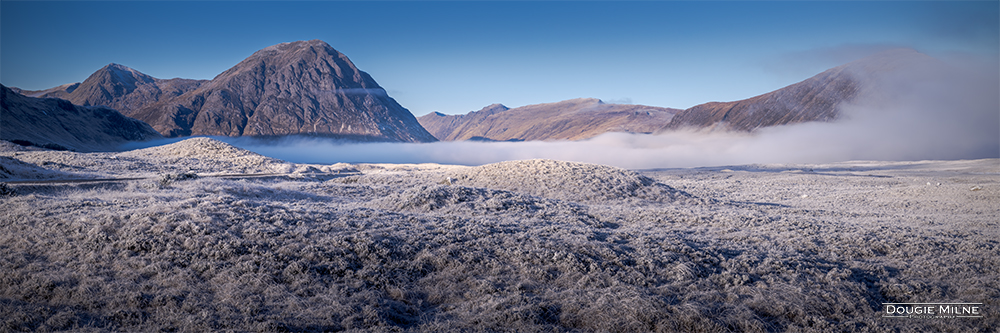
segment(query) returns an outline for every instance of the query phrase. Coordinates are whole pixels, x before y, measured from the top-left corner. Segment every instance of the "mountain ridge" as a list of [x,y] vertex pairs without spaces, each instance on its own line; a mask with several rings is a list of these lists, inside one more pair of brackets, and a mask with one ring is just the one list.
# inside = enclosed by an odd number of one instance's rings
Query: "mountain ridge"
[[366,73],[356,68],[347,57],[320,40],[312,40],[278,44],[260,50],[196,89],[181,95],[148,105],[134,112],[132,116],[152,124],[157,130],[170,136],[207,135],[248,136],[274,136],[298,134],[358,138],[365,140],[426,142],[436,140],[421,127],[411,113],[396,102]]
[[[937,66],[941,61],[911,49],[889,49],[827,70],[799,82],[759,95],[735,101],[703,103],[684,110],[657,108],[663,110],[673,110],[671,114],[640,119],[641,110],[629,119],[611,117],[607,105],[602,112],[587,114],[580,111],[598,108],[604,102],[594,99],[577,99],[558,102],[531,105],[512,109],[492,110],[498,103],[464,115],[448,115],[433,113],[418,118],[423,126],[441,140],[476,140],[497,141],[520,140],[577,140],[589,138],[607,132],[658,133],[681,130],[753,132],[761,128],[817,121],[822,122],[836,121],[842,117],[840,107],[886,93],[888,77],[917,69]],[[633,108],[656,108],[635,105]],[[575,117],[592,117],[587,121]]]
[[764,94],[732,102],[710,102],[697,105],[680,112],[657,133],[685,129],[752,132],[760,128],[814,121],[827,122],[835,121],[841,117],[840,106],[866,98],[885,89],[883,81],[886,76],[918,67],[938,64],[938,60],[912,49],[890,49],[827,70],[804,80]]
[[102,151],[115,150],[117,146],[129,141],[140,141],[161,138],[163,137],[146,123],[123,115],[114,109],[100,106],[80,106],[63,99],[51,98],[41,98],[25,96],[0,84],[0,109],[2,109],[2,129],[0,129],[0,139],[26,145],[32,145],[51,149],[81,151]]
[[130,117],[138,109],[155,102],[162,98],[180,95],[197,88],[210,80],[198,80],[178,78],[168,79],[158,79],[124,65],[111,63],[89,75],[83,82],[68,84],[24,95],[32,97],[57,98],[68,100],[74,104],[84,106],[103,106],[112,108]]
[[277,44],[261,49],[210,80],[158,79],[123,65],[111,63],[92,74],[84,81],[38,91],[11,89],[26,96],[64,99],[83,106],[107,106],[147,123],[163,135],[170,137],[196,135],[255,136],[312,135],[347,138],[365,141],[407,141],[416,142],[466,140],[506,141],[537,140],[582,140],[608,132],[657,133],[682,130],[753,132],[761,128],[815,121],[830,122],[841,118],[840,106],[880,93],[887,74],[903,72],[938,60],[911,49],[888,50],[832,68],[804,80],[767,93],[736,101],[703,103],[684,110],[639,105],[609,104],[599,100],[583,98],[511,108],[496,103],[463,115],[447,115],[436,112],[417,118],[388,95],[371,76],[357,68],[347,57],[319,39]]
[[582,140],[608,132],[650,133],[658,129],[670,119],[679,109],[626,104],[610,104],[594,98],[579,98],[557,102],[528,105],[512,109],[500,104],[494,104],[464,115],[445,115],[438,113],[432,113],[418,118],[422,125],[440,140],[445,141],[476,140],[485,141],[574,140]]
[[63,98],[81,106],[101,105],[113,108],[127,116],[142,120],[167,137],[202,135],[251,136],[312,135],[347,138],[366,141],[392,141],[425,142],[437,140],[420,126],[415,117],[386,93],[370,75],[359,69],[344,55],[319,39],[276,44],[263,48],[210,80],[172,79],[158,79],[123,65],[112,63],[95,72],[84,81],[39,91],[20,91],[40,97]]

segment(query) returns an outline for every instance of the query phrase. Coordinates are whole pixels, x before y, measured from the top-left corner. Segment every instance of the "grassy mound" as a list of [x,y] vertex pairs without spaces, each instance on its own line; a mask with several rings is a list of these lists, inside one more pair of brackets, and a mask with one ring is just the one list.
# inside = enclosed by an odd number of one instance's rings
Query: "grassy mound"
[[211,138],[198,137],[167,145],[136,150],[122,153],[117,155],[124,157],[135,157],[161,159],[166,159],[178,163],[181,159],[207,162],[212,161],[217,164],[234,165],[252,168],[269,170],[273,164],[286,164],[283,161],[257,154]]
[[613,199],[640,198],[658,201],[674,201],[693,197],[635,172],[610,166],[540,159],[503,162],[485,165],[455,173],[451,176],[455,184],[467,186],[506,190],[555,199],[592,202]]

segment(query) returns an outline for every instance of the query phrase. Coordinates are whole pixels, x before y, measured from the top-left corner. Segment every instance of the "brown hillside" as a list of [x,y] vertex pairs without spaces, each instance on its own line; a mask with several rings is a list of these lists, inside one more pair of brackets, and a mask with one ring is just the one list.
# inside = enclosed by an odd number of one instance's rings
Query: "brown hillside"
[[498,104],[491,105],[481,110],[464,115],[445,115],[438,113],[429,114],[418,118],[421,124],[440,140],[451,141],[475,139],[500,141],[559,140],[578,140],[585,139],[609,132],[652,133],[667,124],[678,110],[674,109],[639,105],[611,104],[592,99],[576,99],[553,103],[531,105],[510,109]]

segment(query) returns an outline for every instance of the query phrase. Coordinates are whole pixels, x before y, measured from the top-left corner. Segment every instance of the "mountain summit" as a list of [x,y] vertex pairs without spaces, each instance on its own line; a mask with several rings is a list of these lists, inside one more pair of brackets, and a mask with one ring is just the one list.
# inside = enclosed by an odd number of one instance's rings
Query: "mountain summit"
[[103,106],[113,108],[126,115],[130,115],[138,109],[156,102],[161,99],[177,96],[197,88],[208,80],[174,79],[158,79],[121,64],[111,63],[90,75],[87,79],[80,83],[69,84],[41,91],[25,91],[24,95],[32,97],[55,98],[65,99],[77,105],[88,106]]
[[92,85],[96,89],[102,89],[109,86],[114,90],[104,92],[109,95],[124,95],[133,92],[138,86],[142,85],[155,83],[156,79],[129,67],[115,63],[111,63],[96,72],[75,90],[85,89]]
[[319,39],[278,44],[262,49],[194,90],[141,107],[125,114],[150,123],[156,130],[170,137],[191,135],[266,136],[301,134],[340,137],[364,140],[411,141],[435,141],[434,137],[421,127],[412,114],[393,99],[378,85],[370,75],[358,69],[346,56]]

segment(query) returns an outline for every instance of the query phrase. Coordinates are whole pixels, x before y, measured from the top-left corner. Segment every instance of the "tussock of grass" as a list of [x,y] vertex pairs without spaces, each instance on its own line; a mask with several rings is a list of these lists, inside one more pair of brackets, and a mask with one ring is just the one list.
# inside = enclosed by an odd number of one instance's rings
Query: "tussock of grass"
[[[881,302],[983,302],[986,309],[1000,308],[1000,249],[995,202],[1000,181],[994,176],[955,176],[955,192],[942,196],[902,182],[905,177],[872,179],[812,174],[738,174],[743,178],[727,179],[732,173],[698,170],[655,173],[604,177],[634,180],[598,188],[636,194],[638,200],[598,199],[597,193],[580,190],[563,195],[554,188],[536,191],[510,186],[474,186],[472,176],[448,186],[438,181],[476,168],[426,167],[405,171],[358,166],[365,174],[328,180],[203,177],[172,182],[168,187],[144,186],[153,180],[101,187],[21,187],[19,195],[0,199],[0,331],[340,331],[604,331],[613,332],[928,331],[992,331],[1000,322],[997,316],[971,320],[885,320],[879,312]],[[640,195],[658,183],[669,183],[674,191],[662,200]],[[964,209],[941,214],[930,208],[934,202],[950,202],[952,193]],[[867,194],[867,203],[837,209],[836,204],[850,198],[858,188]],[[803,189],[824,186],[829,193],[812,193],[808,202],[797,196]],[[909,208],[889,205],[895,194],[914,202]],[[776,190],[753,192],[746,189],[778,185],[783,181],[795,182]],[[982,191],[968,191],[967,181],[975,181]],[[788,191],[786,199],[763,201]],[[705,200],[730,191],[724,200]]]

